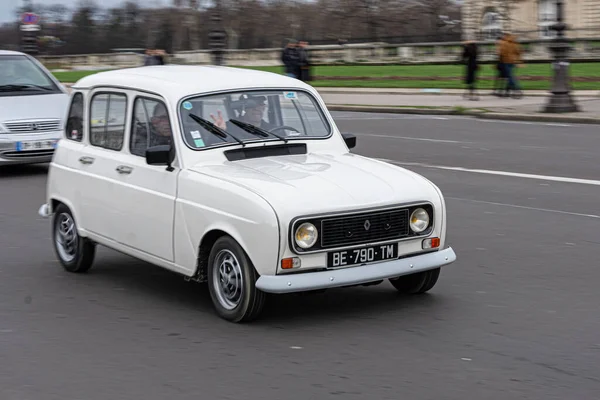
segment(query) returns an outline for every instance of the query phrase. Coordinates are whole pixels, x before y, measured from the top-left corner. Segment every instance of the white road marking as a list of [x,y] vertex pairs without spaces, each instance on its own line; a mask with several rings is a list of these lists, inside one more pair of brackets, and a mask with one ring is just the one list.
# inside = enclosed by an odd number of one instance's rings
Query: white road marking
[[473,143],[471,142],[466,142],[450,140],[435,139],[427,138],[423,138],[409,137],[390,135],[380,134],[358,133],[354,133],[354,135],[361,136],[377,137],[397,139],[411,140],[422,141],[432,142],[447,143],[459,144],[468,143]]
[[530,179],[571,183],[600,186],[600,180],[583,179],[579,178],[566,177],[543,175],[532,174],[504,171],[496,170],[472,169],[460,167],[456,167],[433,165],[421,163],[401,162],[393,160],[379,158],[379,160],[401,166],[412,166],[426,168],[448,170],[454,171],[475,173],[493,175],[505,176]]
[[337,120],[356,120],[360,121],[365,120],[407,120],[411,119],[428,120],[446,120],[450,118],[443,117],[433,116],[414,114],[415,115],[407,114],[403,114],[401,115],[394,115],[378,117],[366,117],[344,116],[333,116],[334,121]]
[[570,127],[574,124],[556,123],[541,122],[529,121],[516,121],[500,120],[496,120],[478,119],[478,121],[486,123],[490,123],[513,124],[537,125],[538,125],[558,127]]
[[600,219],[600,215],[578,213],[559,210],[541,208],[533,207],[504,203],[486,201],[454,197],[445,197],[446,199],[453,200],[469,202],[491,205],[522,209],[545,212],[567,215],[575,216],[579,216],[589,218]]

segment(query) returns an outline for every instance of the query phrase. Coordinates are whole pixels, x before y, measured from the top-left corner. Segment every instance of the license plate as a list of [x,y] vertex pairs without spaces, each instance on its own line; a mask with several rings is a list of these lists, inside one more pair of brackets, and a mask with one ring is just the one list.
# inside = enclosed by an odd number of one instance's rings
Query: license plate
[[16,151],[46,150],[53,149],[56,149],[57,140],[43,140],[39,141],[25,141],[16,143]]
[[343,250],[332,252],[327,253],[327,264],[328,268],[342,267],[395,259],[398,258],[398,248],[397,244],[387,244],[383,245],[379,245],[364,247]]

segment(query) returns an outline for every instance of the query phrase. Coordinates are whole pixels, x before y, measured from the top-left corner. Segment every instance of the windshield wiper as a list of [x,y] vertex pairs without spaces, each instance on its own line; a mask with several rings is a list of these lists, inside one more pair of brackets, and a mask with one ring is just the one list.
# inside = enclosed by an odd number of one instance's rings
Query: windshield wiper
[[196,122],[208,131],[221,138],[225,141],[224,138],[227,138],[227,135],[231,137],[244,147],[246,145],[243,141],[226,131],[220,128],[209,121],[190,113],[189,116]]
[[28,89],[33,88],[41,89],[49,91],[52,91],[53,89],[46,87],[33,84],[7,84],[5,85],[0,85],[0,91],[20,91],[24,89]]
[[42,89],[48,91],[53,91],[53,89],[52,88],[39,85],[33,84],[25,84],[24,86],[30,87],[34,87],[40,89]]
[[230,123],[231,122],[250,133],[259,136],[264,137],[268,137],[271,135],[287,143],[288,139],[265,130],[254,125],[250,124],[234,119],[230,119]]

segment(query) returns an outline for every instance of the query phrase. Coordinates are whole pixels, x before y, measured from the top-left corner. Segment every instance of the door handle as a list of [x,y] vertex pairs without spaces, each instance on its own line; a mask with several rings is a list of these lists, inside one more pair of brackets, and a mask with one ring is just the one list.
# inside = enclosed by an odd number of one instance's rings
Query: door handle
[[116,168],[116,171],[121,174],[129,174],[131,173],[133,169],[130,167],[121,165]]
[[88,157],[84,156],[80,158],[79,157],[79,162],[83,164],[91,164],[93,163],[95,159],[91,157]]

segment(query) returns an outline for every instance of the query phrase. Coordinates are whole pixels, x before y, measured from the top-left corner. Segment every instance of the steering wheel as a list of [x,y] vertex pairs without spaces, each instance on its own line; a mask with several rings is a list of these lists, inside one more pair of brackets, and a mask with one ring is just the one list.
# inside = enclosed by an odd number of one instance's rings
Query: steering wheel
[[280,126],[273,128],[269,130],[268,131],[272,133],[275,131],[286,129],[294,131],[300,133],[296,128],[289,126],[285,125],[281,125],[283,126]]

